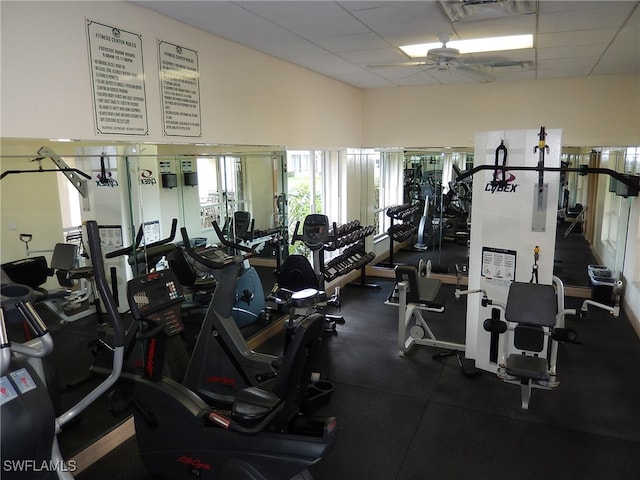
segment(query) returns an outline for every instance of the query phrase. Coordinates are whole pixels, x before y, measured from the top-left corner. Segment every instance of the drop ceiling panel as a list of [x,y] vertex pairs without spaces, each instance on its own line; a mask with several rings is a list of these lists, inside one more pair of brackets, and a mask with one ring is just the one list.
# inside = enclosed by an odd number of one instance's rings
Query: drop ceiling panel
[[[437,41],[437,34],[450,33],[455,38],[476,38],[525,33],[534,33],[534,49],[468,56],[473,61],[529,61],[533,67],[493,70],[494,81],[516,81],[520,79],[555,78],[640,72],[640,1],[538,1],[538,14],[487,18],[486,14],[472,16],[452,24],[437,1],[268,1],[233,2],[221,1],[144,1],[134,3],[185,23],[360,88],[443,83],[461,83],[487,80],[480,78],[473,80],[459,72],[416,71],[414,67],[388,68],[371,68],[369,64],[406,62],[409,58],[397,48],[402,45]],[[476,7],[477,12],[491,8],[496,10],[496,5]]]
[[[631,2],[575,2],[577,7],[584,7],[582,8],[575,8],[571,11],[565,11],[545,14],[544,4],[554,2],[540,2],[543,4],[539,18],[539,28],[538,33],[543,33],[567,31],[576,31],[607,28],[614,27],[620,27],[630,14],[636,5]],[[592,6],[597,3],[601,4],[598,6]]]

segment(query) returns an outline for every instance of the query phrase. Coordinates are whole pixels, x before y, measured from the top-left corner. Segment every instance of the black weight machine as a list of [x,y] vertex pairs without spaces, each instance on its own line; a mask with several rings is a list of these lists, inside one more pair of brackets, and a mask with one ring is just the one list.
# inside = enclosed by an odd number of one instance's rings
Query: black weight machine
[[[421,261],[418,267],[410,265],[399,265],[395,267],[396,285],[384,304],[398,306],[398,344],[399,354],[402,358],[415,345],[420,345],[443,349],[432,356],[436,360],[451,356],[455,357],[463,375],[470,378],[478,376],[480,371],[470,366],[464,357],[465,344],[439,339],[425,318],[426,313],[445,313],[445,304],[439,302],[438,295],[442,283],[440,279],[430,278],[430,263]],[[440,325],[446,324],[449,320],[440,318]]]

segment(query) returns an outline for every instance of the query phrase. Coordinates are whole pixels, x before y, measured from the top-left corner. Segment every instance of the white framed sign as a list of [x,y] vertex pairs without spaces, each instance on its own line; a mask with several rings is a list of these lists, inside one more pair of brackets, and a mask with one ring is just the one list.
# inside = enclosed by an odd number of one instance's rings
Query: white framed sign
[[148,135],[148,125],[141,35],[87,19],[87,29],[95,122],[97,134]]
[[164,136],[201,137],[202,133],[201,120],[198,55],[197,51],[164,41],[158,40],[158,50],[160,82],[162,101],[163,131]]

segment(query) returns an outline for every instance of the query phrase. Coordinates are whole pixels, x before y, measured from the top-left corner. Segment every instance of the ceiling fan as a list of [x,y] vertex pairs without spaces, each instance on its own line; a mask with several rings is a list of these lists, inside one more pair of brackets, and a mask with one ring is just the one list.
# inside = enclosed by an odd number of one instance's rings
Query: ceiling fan
[[422,70],[434,69],[438,71],[450,71],[454,68],[477,74],[480,73],[486,76],[492,71],[499,68],[517,67],[526,68],[530,67],[532,62],[528,61],[516,61],[503,58],[483,59],[475,59],[467,55],[462,55],[458,49],[446,46],[450,39],[450,34],[439,34],[437,37],[442,46],[428,50],[425,59],[405,62],[378,64],[370,64],[367,66],[372,68],[385,67],[422,67]]

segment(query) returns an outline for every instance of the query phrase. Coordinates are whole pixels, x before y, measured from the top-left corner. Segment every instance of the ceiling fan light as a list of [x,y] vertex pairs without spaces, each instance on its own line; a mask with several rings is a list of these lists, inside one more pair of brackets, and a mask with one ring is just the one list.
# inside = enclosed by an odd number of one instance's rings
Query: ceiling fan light
[[[533,34],[524,34],[518,35],[495,37],[491,37],[479,39],[459,40],[451,41],[447,42],[447,47],[458,49],[461,54],[470,53],[478,53],[511,50],[533,48]],[[431,43],[417,44],[402,46],[398,47],[411,58],[421,58],[426,57],[429,50],[442,47],[441,43],[433,42]]]
[[460,41],[460,45],[452,45],[459,49],[461,53],[475,53],[501,51],[532,48],[533,46],[533,34],[518,35],[495,37]]

